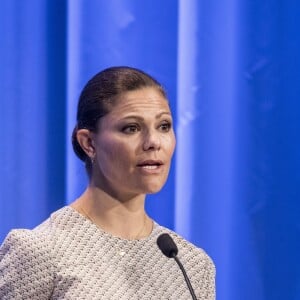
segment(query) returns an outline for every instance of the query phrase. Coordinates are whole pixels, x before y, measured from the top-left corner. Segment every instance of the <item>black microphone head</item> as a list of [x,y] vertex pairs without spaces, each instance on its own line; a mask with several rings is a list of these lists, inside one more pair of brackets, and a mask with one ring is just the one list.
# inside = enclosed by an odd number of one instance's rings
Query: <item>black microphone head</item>
[[157,244],[159,248],[166,257],[172,258],[176,256],[178,252],[178,249],[175,243],[170,235],[166,233],[164,233],[160,235],[157,240]]

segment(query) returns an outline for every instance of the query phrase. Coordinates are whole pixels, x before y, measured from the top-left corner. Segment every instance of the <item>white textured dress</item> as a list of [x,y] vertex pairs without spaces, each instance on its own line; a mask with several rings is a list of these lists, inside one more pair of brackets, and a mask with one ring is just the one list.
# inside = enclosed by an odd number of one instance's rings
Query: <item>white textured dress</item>
[[179,249],[178,256],[187,272],[198,299],[209,300],[215,299],[215,271],[214,264],[205,252],[186,241],[175,233],[155,223],[151,236],[138,240],[128,240],[115,237],[103,231],[71,207],[66,206],[52,214],[50,218],[33,230],[18,229],[10,231],[0,249],[0,300],[11,300],[28,299],[34,300],[53,299],[82,299],[86,300],[101,299],[124,299],[128,300],[155,299],[180,299],[184,300],[191,299],[188,289],[181,271],[174,260],[164,256],[156,245],[156,240],[159,235],[164,232],[171,234]]

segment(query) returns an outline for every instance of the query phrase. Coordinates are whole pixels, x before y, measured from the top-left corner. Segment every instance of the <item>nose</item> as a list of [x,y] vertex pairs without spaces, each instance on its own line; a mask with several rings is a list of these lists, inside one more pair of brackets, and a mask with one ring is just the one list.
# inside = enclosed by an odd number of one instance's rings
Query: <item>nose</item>
[[152,131],[148,131],[145,135],[143,143],[143,149],[144,151],[155,150],[159,150],[161,146],[161,138],[158,132]]

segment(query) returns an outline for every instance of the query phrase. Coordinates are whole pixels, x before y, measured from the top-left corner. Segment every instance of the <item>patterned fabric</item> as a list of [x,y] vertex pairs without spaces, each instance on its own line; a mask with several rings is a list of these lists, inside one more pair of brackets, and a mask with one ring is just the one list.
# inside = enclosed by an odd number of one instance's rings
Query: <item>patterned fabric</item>
[[115,237],[103,231],[71,207],[67,206],[53,213],[50,218],[33,230],[18,229],[10,232],[0,249],[0,300],[13,299],[17,300],[22,299],[40,300],[47,299],[140,299],[191,299],[188,289],[181,271],[174,260],[164,256],[156,245],[156,239],[161,233],[166,232],[172,236],[178,247],[179,251],[178,256],[187,272],[198,299],[209,300],[215,299],[215,269],[211,260],[203,250],[196,247],[168,229],[155,224],[151,236],[138,240],[128,240]]

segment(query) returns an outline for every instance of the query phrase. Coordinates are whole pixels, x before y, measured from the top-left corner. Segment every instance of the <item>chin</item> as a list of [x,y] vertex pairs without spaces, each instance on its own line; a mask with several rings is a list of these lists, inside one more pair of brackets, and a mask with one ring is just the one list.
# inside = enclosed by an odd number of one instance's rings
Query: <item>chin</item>
[[158,192],[163,188],[164,184],[160,183],[161,184],[153,184],[145,186],[144,190],[145,192],[143,193],[148,194],[154,194]]
[[158,193],[161,189],[163,187],[159,187],[161,188],[149,190],[144,193],[146,194],[154,194]]
[[166,176],[160,176],[162,177],[151,178],[147,178],[145,181],[144,177],[142,180],[136,182],[136,187],[141,193],[146,194],[154,194],[158,192],[162,189],[166,182],[167,178]]

